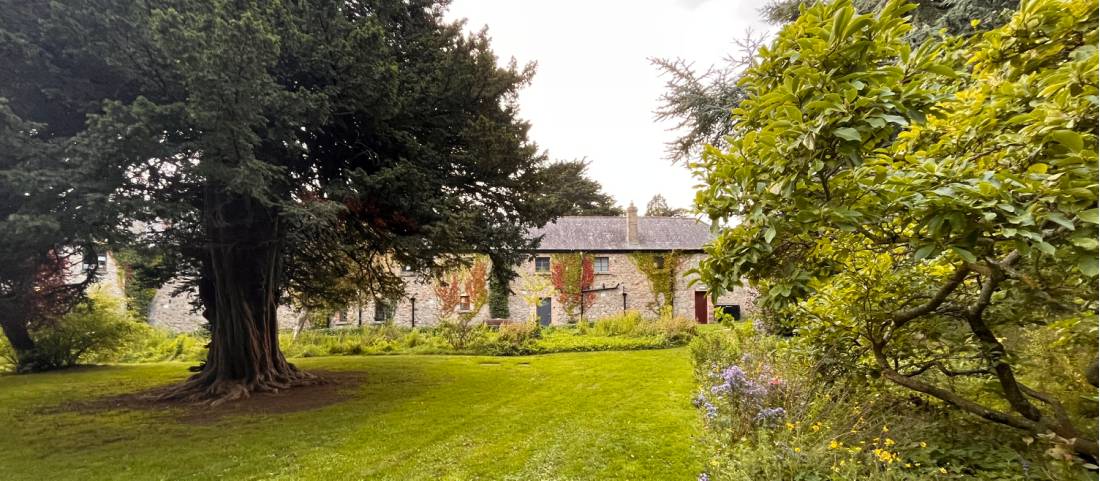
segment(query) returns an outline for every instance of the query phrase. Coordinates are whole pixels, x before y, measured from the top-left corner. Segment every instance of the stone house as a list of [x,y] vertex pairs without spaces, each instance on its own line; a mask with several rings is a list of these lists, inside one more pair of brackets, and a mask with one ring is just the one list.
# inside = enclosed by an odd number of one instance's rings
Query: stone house
[[[562,254],[583,254],[592,258],[594,278],[586,292],[588,300],[581,306],[584,318],[595,319],[632,310],[655,316],[660,304],[669,304],[675,315],[691,318],[701,323],[713,322],[715,306],[725,306],[728,312],[749,313],[753,308],[754,293],[748,288],[720,293],[716,304],[703,286],[693,284],[694,276],[685,274],[704,258],[703,245],[713,238],[709,226],[691,218],[638,216],[636,208],[631,204],[625,217],[599,216],[567,216],[530,233],[541,238],[540,245],[525,262],[516,267],[518,276],[510,285],[509,318],[520,321],[535,313],[543,325],[567,324],[571,318],[555,292],[546,292],[539,305],[528,305],[521,294],[527,276],[551,276],[554,261]],[[404,296],[391,302],[375,301],[340,316],[345,324],[357,324],[362,315],[363,322],[391,322],[404,326],[431,326],[439,323],[441,302],[434,290],[435,282],[418,279],[409,271]],[[662,296],[654,294],[649,277],[638,265],[639,254],[649,254],[648,258],[660,263],[666,259],[677,262],[673,277],[670,304]],[[472,315],[475,322],[489,321],[489,308],[488,304]],[[572,318],[581,317],[575,311]]]
[[[631,205],[626,216],[567,216],[530,233],[534,237],[541,237],[540,247],[516,268],[518,276],[509,287],[513,294],[508,297],[509,317],[513,320],[523,320],[534,314],[544,325],[562,325],[572,320],[553,289],[544,292],[538,305],[527,305],[523,295],[526,279],[532,276],[545,277],[549,283],[555,260],[563,255],[583,254],[592,258],[593,280],[586,290],[583,317],[593,319],[637,309],[647,316],[655,316],[660,305],[670,304],[674,314],[704,323],[713,322],[715,306],[726,306],[726,310],[747,313],[752,312],[754,293],[748,288],[718,294],[716,303],[702,285],[693,285],[694,276],[684,274],[704,259],[703,247],[713,236],[708,225],[691,218],[637,216],[637,208]],[[435,290],[436,281],[424,279],[413,272],[403,270],[400,274],[406,281],[405,291],[399,299],[377,300],[354,306],[332,317],[334,327],[390,322],[401,326],[420,327],[434,326],[440,322],[441,301]],[[178,285],[170,283],[159,290],[153,300],[149,316],[151,324],[175,331],[197,330],[204,320],[190,309],[190,293],[177,293]],[[654,293],[649,277],[637,264],[641,254],[658,263],[666,260],[677,263],[672,275],[671,302]],[[299,316],[288,307],[280,307],[279,322],[281,328],[292,328]],[[490,319],[489,308],[487,304],[475,313],[469,313],[475,322],[484,322]],[[462,301],[457,310],[463,313]],[[572,318],[581,317],[575,311]]]

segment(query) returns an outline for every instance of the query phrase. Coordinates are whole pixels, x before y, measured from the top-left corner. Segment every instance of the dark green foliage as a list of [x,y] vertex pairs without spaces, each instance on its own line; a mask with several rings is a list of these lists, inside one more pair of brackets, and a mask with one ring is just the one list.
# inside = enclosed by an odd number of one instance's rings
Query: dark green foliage
[[153,298],[166,277],[171,271],[165,264],[164,257],[151,249],[128,247],[113,251],[114,257],[119,269],[120,280],[124,288],[127,307],[134,315],[141,319],[147,319]]
[[[242,382],[245,392],[268,380],[282,386],[301,378],[281,357],[274,341],[275,307],[288,290],[306,303],[356,300],[364,290],[387,298],[402,282],[390,267],[395,262],[425,273],[440,272],[462,261],[455,253],[523,250],[531,247],[525,230],[548,221],[559,210],[543,201],[543,159],[526,139],[528,125],[516,118],[515,94],[533,75],[532,67],[498,67],[485,34],[465,36],[460,25],[443,20],[444,3],[429,0],[354,2],[325,0],[303,3],[248,4],[191,0],[152,2],[142,5],[105,0],[73,7],[51,3],[29,7],[13,4],[0,22],[0,32],[20,42],[5,42],[6,66],[0,96],[11,98],[14,113],[71,137],[72,162],[98,174],[87,177],[115,183],[111,199],[132,220],[151,222],[146,240],[166,249],[165,264],[194,280],[213,336],[210,359],[191,387],[215,397],[242,395],[231,383]],[[84,205],[88,212],[110,212],[95,205]]]
[[664,196],[656,193],[646,205],[645,216],[678,217],[682,217],[687,216],[688,213],[687,209],[681,208],[670,208]]
[[611,196],[603,192],[599,183],[587,176],[586,172],[589,162],[581,160],[559,161],[547,166],[540,174],[544,186],[542,192],[545,196],[546,208],[558,215],[589,216],[619,216],[625,214]]

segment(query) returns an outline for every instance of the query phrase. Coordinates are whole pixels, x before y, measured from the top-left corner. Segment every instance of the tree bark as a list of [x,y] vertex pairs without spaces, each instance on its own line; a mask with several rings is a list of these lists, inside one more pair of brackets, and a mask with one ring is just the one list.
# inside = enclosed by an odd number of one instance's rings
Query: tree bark
[[[5,303],[0,303],[0,308],[4,313],[3,317],[0,317],[0,327],[14,350],[17,364],[16,369],[21,372],[27,370],[28,366],[23,365],[28,359],[28,355],[34,350],[35,346],[34,342],[29,333],[28,324],[23,313],[23,309],[13,308]],[[33,365],[29,368],[33,369]]]
[[208,241],[198,293],[205,307],[204,314],[210,324],[211,340],[207,358],[200,371],[182,384],[162,393],[161,399],[208,402],[214,405],[247,397],[254,392],[273,392],[319,381],[314,377],[301,371],[285,360],[278,343],[277,309],[282,271],[281,254],[283,236],[277,211],[251,198],[230,194],[216,187],[207,187],[204,196],[204,224]]

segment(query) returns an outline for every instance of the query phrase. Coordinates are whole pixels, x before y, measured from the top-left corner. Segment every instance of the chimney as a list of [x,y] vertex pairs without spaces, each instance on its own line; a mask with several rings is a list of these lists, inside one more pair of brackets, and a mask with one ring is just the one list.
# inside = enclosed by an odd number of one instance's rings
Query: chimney
[[638,227],[638,222],[637,209],[632,202],[626,210],[627,216],[627,245],[635,245],[639,244]]

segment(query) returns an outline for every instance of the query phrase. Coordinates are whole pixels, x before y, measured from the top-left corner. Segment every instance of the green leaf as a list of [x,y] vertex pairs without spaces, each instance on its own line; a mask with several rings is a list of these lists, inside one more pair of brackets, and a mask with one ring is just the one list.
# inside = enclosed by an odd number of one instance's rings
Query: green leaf
[[774,227],[769,226],[765,232],[764,235],[765,240],[767,243],[771,243],[771,242],[774,238],[776,234],[776,231]]
[[914,254],[915,258],[919,260],[927,258],[933,254],[936,249],[936,244],[928,244],[919,248]]
[[925,69],[926,71],[937,74],[945,76],[951,78],[955,78],[958,76],[955,70],[946,65],[940,64],[929,64]]
[[909,125],[908,120],[901,116],[889,114],[885,115],[881,115],[881,119],[882,118],[887,121],[903,127]]
[[1049,255],[1056,255],[1056,248],[1052,245],[1044,241],[1042,241],[1037,244],[1037,248],[1042,252]]
[[1091,255],[1078,256],[1078,267],[1081,272],[1087,276],[1095,278],[1100,270],[1100,260],[1097,256]]
[[1058,212],[1053,212],[1048,215],[1047,220],[1053,222],[1070,230],[1074,230],[1073,222],[1066,218]]
[[1096,224],[1100,224],[1100,219],[1098,215],[1100,212],[1097,208],[1092,208],[1078,213],[1077,218],[1085,222]]
[[968,262],[976,262],[977,260],[976,256],[968,250],[957,246],[952,246],[951,249],[957,254],[961,257]]
[[840,138],[851,141],[861,142],[862,138],[858,130],[850,127],[845,127],[836,129],[833,132],[834,135]]
[[1068,130],[1056,130],[1050,134],[1053,139],[1073,152],[1079,152],[1083,147],[1083,140],[1081,135],[1076,132]]

